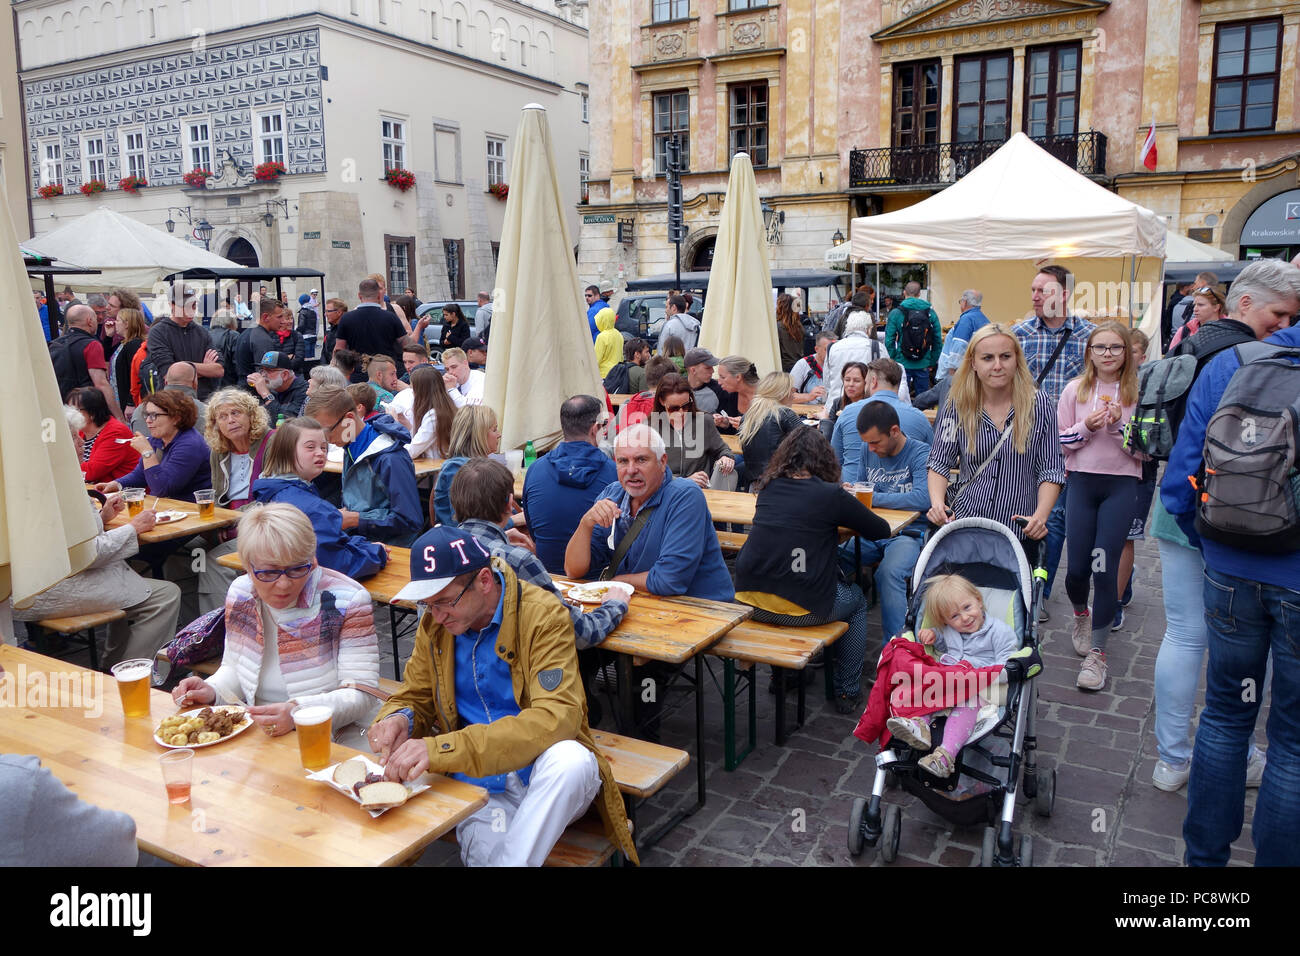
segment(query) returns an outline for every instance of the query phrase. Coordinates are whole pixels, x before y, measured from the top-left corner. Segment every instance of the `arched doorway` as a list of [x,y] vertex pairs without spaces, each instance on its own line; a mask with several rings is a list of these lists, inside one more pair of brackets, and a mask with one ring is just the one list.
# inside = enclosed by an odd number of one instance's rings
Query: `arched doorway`
[[702,241],[694,250],[690,264],[689,271],[711,271],[716,242],[716,236],[710,236]]
[[227,247],[224,257],[242,266],[257,268],[260,264],[258,256],[253,246],[245,238],[237,237]]

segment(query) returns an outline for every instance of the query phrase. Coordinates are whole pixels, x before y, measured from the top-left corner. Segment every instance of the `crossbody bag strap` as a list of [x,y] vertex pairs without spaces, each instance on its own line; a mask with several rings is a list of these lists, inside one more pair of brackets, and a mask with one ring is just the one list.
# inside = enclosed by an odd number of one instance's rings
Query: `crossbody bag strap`
[[1060,336],[1057,346],[1050,356],[1048,361],[1037,377],[1036,382],[1036,386],[1041,386],[1046,377],[1053,367],[1074,332],[1066,327],[1064,334]]
[[966,489],[972,485],[997,455],[1003,445],[1010,436],[1014,427],[1014,422],[1010,422],[1004,429],[1000,436],[998,441],[985,459],[968,479],[964,480],[954,494],[950,504],[955,502]]
[[632,523],[628,531],[619,543],[605,571],[600,575],[599,580],[612,580],[618,571],[631,546],[643,530],[655,508],[655,506],[642,508]]

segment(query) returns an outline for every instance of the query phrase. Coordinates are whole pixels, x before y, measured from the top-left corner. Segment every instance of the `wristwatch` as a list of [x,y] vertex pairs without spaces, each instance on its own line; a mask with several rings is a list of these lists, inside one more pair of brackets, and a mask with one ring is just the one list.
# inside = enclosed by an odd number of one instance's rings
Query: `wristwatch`
[[147,451],[142,453],[141,457],[145,459],[152,458],[156,455],[156,451],[151,448]]

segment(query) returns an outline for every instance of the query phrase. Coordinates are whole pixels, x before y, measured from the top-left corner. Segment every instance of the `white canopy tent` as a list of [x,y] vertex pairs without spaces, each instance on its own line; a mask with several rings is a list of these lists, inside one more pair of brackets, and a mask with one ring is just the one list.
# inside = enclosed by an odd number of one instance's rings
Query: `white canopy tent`
[[1188,264],[1201,264],[1211,262],[1235,262],[1235,256],[1231,253],[1169,230],[1166,237],[1165,263],[1167,268],[1177,265]]
[[151,291],[163,275],[192,268],[239,268],[238,264],[155,228],[107,208],[100,208],[86,215],[65,223],[50,232],[22,243],[23,247],[62,262],[74,262],[86,267],[100,270],[100,274],[81,277],[75,282],[78,292],[108,292],[116,288]]
[[946,327],[955,321],[958,296],[969,287],[983,292],[983,311],[995,322],[1016,322],[1029,313],[1029,286],[1038,267],[1049,262],[1063,265],[1075,275],[1074,311],[1116,315],[1159,306],[1166,228],[1162,217],[1105,189],[1060,162],[1019,132],[979,166],[947,189],[919,203],[896,212],[851,220],[850,257],[857,262],[929,262],[930,270],[929,298]]

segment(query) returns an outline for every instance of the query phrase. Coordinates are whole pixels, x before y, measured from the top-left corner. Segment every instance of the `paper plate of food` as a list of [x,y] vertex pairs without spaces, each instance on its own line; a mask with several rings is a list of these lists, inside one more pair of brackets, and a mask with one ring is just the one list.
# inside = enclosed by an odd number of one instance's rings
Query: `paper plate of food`
[[154,732],[154,739],[161,746],[172,749],[208,747],[222,742],[248,729],[254,723],[245,708],[230,705],[196,708],[165,718]]
[[177,510],[165,510],[156,512],[155,519],[156,524],[161,524],[182,521],[195,515],[188,512]]
[[413,782],[402,783],[383,780],[383,767],[362,755],[308,774],[309,779],[326,782],[333,788],[356,802],[374,818],[389,810],[402,805],[412,797],[430,788],[425,774]]
[[622,592],[630,599],[634,592],[634,588],[630,585],[623,582],[604,581],[586,582],[573,585],[567,590],[567,597],[581,604],[598,605],[608,598],[611,592]]

